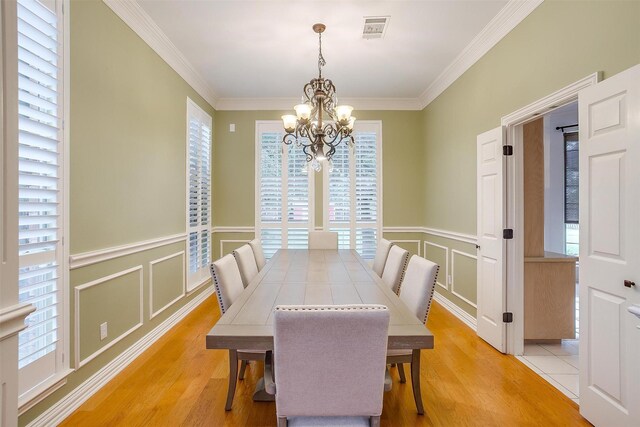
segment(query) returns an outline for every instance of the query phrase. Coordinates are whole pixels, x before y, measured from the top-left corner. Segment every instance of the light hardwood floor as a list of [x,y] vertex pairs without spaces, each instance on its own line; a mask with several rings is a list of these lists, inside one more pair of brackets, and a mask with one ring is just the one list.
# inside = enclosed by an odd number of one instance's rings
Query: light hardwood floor
[[[68,426],[276,426],[275,403],[254,403],[251,398],[255,384],[262,371],[254,362],[248,369],[245,380],[238,383],[232,411],[224,412],[228,372],[227,351],[205,350],[205,335],[220,316],[215,299],[211,297],[84,404],[61,425]],[[428,326],[435,336],[435,349],[422,352],[422,391],[426,414],[422,416],[417,415],[409,382],[400,385],[395,368],[392,373],[393,389],[385,394],[381,426],[423,425],[428,426],[559,426],[590,425],[580,415],[576,404],[512,356],[501,355],[477,337],[475,333],[435,302],[429,317]]]

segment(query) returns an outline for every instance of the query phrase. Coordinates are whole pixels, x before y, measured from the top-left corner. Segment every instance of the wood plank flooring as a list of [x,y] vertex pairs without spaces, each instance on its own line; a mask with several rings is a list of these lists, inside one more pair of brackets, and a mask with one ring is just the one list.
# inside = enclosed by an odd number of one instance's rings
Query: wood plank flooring
[[[86,402],[60,425],[68,426],[275,426],[275,403],[255,403],[251,399],[255,384],[263,370],[254,362],[247,370],[245,380],[238,383],[232,411],[224,412],[227,385],[228,365],[226,351],[205,349],[205,335],[220,316],[215,298],[211,297],[150,348],[121,373]],[[417,415],[409,381],[405,384],[399,384],[396,370],[392,369],[393,389],[385,394],[381,426],[574,426],[590,424],[580,416],[577,405],[513,357],[500,354],[477,337],[475,333],[435,302],[430,315],[428,326],[435,336],[435,349],[422,352],[422,391],[426,414],[422,416]]]

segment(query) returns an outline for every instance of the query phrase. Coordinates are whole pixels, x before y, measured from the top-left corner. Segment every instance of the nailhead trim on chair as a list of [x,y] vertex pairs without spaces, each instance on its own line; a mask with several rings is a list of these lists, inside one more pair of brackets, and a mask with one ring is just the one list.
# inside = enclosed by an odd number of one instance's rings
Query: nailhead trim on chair
[[430,297],[429,298],[429,303],[427,307],[423,321],[423,324],[427,325],[426,324],[432,301],[433,301],[433,296],[435,289],[438,275],[439,271],[439,265],[437,265],[436,273]]
[[215,287],[215,290],[221,312],[222,315],[226,312],[226,308],[223,303],[221,293],[220,283],[215,271],[214,265],[213,262],[210,266],[210,269]]
[[404,264],[402,269],[399,281],[399,283],[396,295],[400,295],[400,290],[403,282],[405,273],[407,268],[410,256],[409,255],[408,251],[405,255],[405,257]]

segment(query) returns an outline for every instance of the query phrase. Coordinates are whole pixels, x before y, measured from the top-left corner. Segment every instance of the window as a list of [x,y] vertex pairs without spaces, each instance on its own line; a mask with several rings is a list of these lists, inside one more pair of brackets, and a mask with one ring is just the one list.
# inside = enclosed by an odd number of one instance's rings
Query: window
[[192,290],[201,284],[209,278],[209,266],[211,258],[210,241],[211,207],[211,156],[212,118],[188,98],[187,103],[187,234],[187,261],[188,267],[187,290]]
[[374,259],[378,238],[381,234],[382,226],[382,198],[381,173],[382,169],[381,154],[381,123],[377,121],[357,121],[354,131],[355,145],[352,149],[346,144],[340,144],[333,158],[333,172],[324,167],[324,208],[325,228],[339,233],[339,249],[356,249],[364,259]]
[[564,194],[565,228],[566,244],[564,253],[577,256],[579,251],[579,229],[578,225],[579,221],[579,143],[578,132],[564,133],[564,156],[565,160],[564,177],[564,184],[565,190]]
[[21,400],[38,392],[61,374],[64,366],[65,319],[64,294],[66,271],[63,247],[64,203],[64,189],[63,86],[63,24],[61,3],[53,1],[17,0],[18,94],[19,163],[18,167],[19,217],[19,301],[33,304],[37,310],[26,318],[27,329],[20,331],[18,356]]
[[307,172],[307,164],[304,152],[294,144],[287,146],[282,143],[283,132],[281,121],[257,121],[256,126],[256,236],[260,236],[266,258],[270,259],[279,248],[308,248],[308,230],[313,227],[314,172]]

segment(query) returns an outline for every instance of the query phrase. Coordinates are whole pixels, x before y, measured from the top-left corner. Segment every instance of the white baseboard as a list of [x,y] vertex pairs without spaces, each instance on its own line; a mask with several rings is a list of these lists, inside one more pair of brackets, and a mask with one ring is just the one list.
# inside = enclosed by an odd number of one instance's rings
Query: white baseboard
[[477,319],[449,300],[440,294],[435,292],[433,298],[448,311],[451,313],[468,326],[473,330],[477,332]]
[[112,379],[181,320],[213,293],[213,286],[209,286],[200,294],[181,308],[134,344],[94,374],[31,422],[27,427],[54,426],[60,423],[94,394]]

